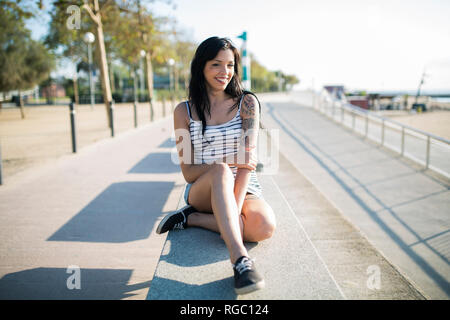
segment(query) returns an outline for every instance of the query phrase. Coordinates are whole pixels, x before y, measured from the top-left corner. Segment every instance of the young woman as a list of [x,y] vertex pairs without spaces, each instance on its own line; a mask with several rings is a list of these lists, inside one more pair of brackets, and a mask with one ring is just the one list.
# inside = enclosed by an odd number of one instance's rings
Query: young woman
[[170,230],[183,229],[189,226],[201,227],[220,233],[229,251],[235,279],[235,290],[237,294],[245,294],[263,288],[264,281],[255,268],[254,261],[249,257],[243,241],[257,242],[271,237],[276,225],[273,211],[262,197],[262,191],[256,175],[256,145],[259,126],[260,107],[259,102],[255,95],[242,89],[239,74],[240,54],[228,38],[211,37],[200,44],[191,63],[191,77],[189,87],[189,100],[178,105],[174,112],[174,121],[175,135],[182,173],[187,183],[184,196],[188,206],[166,216],[158,226],[157,233],[163,233]]

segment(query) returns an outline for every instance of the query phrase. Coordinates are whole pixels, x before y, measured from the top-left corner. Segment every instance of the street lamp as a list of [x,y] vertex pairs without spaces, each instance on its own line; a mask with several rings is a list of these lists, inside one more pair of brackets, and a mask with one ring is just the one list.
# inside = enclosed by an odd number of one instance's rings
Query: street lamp
[[169,89],[171,92],[173,85],[173,79],[172,70],[175,63],[174,59],[170,58],[168,61],[169,67],[169,81],[170,79]]
[[140,93],[139,97],[145,91],[144,80],[144,74],[143,59],[146,55],[146,54],[145,50],[141,50],[140,53],[141,59],[139,59],[140,71],[139,75],[140,77]]
[[91,109],[93,109],[94,103],[94,89],[95,91],[94,85],[92,71],[92,50],[91,46],[94,41],[95,41],[95,37],[93,33],[89,32],[87,32],[84,36],[83,41],[88,44],[88,49],[89,69],[89,75],[90,89]]

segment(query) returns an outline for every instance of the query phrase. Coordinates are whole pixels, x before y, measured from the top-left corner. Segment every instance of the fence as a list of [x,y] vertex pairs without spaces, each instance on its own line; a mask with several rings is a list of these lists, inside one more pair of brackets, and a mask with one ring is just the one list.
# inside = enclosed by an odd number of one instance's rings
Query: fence
[[314,93],[313,98],[313,107],[326,116],[368,139],[373,141],[415,162],[450,179],[450,141],[446,139],[400,123],[390,119],[377,115],[372,112],[350,104],[344,100],[338,99],[325,90],[318,94]]

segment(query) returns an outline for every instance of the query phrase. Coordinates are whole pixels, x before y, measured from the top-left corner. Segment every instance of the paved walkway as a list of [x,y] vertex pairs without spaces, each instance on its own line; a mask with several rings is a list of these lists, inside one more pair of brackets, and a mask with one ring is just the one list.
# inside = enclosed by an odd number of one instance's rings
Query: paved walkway
[[[172,120],[169,118],[84,148],[77,155],[68,155],[45,167],[16,176],[0,188],[0,298],[29,299],[145,299],[166,236],[156,235],[154,231],[160,218],[176,208],[180,189],[183,185],[179,170],[170,160],[170,140]],[[67,273],[68,266],[79,266],[81,289],[68,290],[66,283],[74,271]]]
[[435,175],[366,140],[335,123],[311,108],[311,95],[307,93],[295,93],[288,97],[267,99],[263,109],[263,120],[267,127],[280,129],[280,150],[300,173],[304,175],[340,212],[366,236],[371,243],[428,297],[434,299],[448,299],[450,295],[450,214],[450,183],[444,179],[437,179]]
[[[78,154],[65,156],[53,164],[18,175],[6,185],[0,187],[0,299],[213,299],[218,298],[237,299],[232,290],[232,272],[225,246],[217,234],[196,228],[162,235],[155,235],[156,225],[164,215],[179,206],[184,183],[180,170],[171,160],[172,140],[172,120],[170,117],[82,149]],[[249,299],[423,299],[421,293],[403,277],[318,189],[296,167],[296,162],[280,153],[279,168],[274,174],[259,174],[265,197],[275,210],[278,220],[278,227],[272,239],[256,244],[247,244],[266,278],[267,289],[242,298]],[[76,267],[80,268],[79,279],[80,289],[76,289]]]
[[[245,243],[252,258],[256,258],[258,269],[265,278],[266,288],[248,295],[236,296],[233,289],[233,275],[227,249],[218,234],[197,228],[169,232],[166,242],[147,297],[152,300],[167,299],[242,299],[250,300],[317,299],[424,299],[422,295],[349,223],[342,216],[316,188],[300,174],[296,170],[285,157],[281,155],[277,174],[271,175],[260,174],[259,179],[264,191],[264,197],[273,208],[277,218],[277,228],[272,238],[258,243]],[[184,200],[180,199],[179,207],[184,206]]]

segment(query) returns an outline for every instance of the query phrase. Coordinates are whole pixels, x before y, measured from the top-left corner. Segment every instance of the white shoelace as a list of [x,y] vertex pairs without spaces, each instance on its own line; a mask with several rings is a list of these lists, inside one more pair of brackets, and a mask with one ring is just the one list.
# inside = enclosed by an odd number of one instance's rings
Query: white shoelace
[[236,265],[235,266],[236,271],[240,273],[238,274],[242,274],[244,272],[252,269],[253,262],[255,261],[254,259],[250,259],[245,257],[245,258],[242,259],[241,262]]
[[177,229],[183,230],[184,228],[184,223],[186,222],[186,218],[184,212],[181,212],[183,216],[184,219],[183,222],[178,222],[180,223],[175,224],[173,228],[174,230]]

